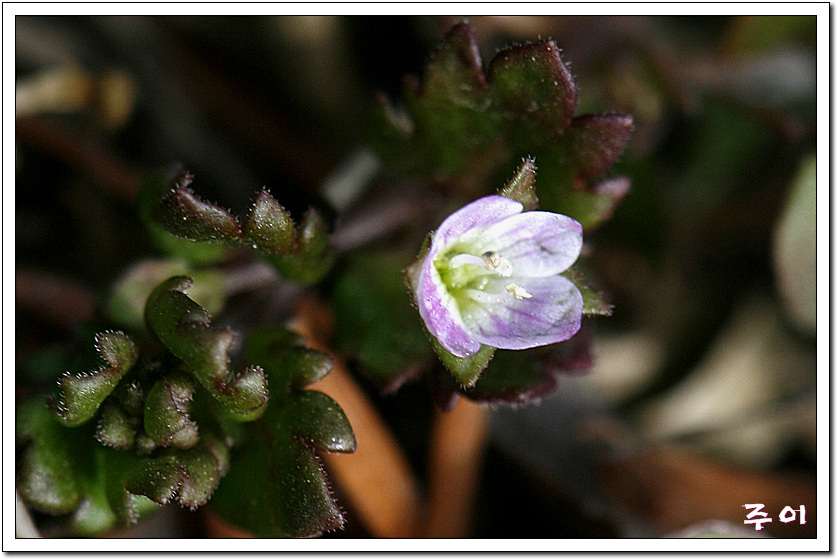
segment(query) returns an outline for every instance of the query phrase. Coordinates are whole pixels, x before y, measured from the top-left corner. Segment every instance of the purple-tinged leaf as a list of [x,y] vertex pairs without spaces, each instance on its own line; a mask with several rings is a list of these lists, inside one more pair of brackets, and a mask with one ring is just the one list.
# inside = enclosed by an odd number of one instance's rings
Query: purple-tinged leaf
[[598,177],[610,169],[623,152],[633,128],[633,120],[629,115],[605,114],[603,115],[583,115],[572,120],[568,133],[567,140],[577,172],[577,188],[585,188],[586,180]]
[[551,130],[556,135],[569,126],[577,105],[578,93],[575,83],[568,69],[561,59],[558,46],[552,41],[541,42],[509,48],[497,53],[490,63],[487,72],[490,85],[493,110],[513,116],[525,115]]
[[185,187],[177,187],[165,196],[154,211],[153,216],[169,233],[191,241],[206,242],[215,242],[235,240],[241,238],[242,232],[238,222],[228,211],[216,205],[203,201],[189,189]]

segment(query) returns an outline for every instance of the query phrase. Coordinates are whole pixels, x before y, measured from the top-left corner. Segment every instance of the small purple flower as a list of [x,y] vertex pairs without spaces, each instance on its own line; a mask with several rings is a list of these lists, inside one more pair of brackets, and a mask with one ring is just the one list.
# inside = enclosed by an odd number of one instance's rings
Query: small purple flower
[[524,349],[566,341],[580,329],[583,301],[580,290],[568,279],[559,275],[576,261],[582,247],[582,226],[570,217],[543,211],[522,212],[523,204],[503,196],[493,195],[479,199],[449,216],[438,229],[426,254],[408,270],[408,276],[420,314],[430,332],[448,352],[462,359],[477,353],[482,345],[503,349]]

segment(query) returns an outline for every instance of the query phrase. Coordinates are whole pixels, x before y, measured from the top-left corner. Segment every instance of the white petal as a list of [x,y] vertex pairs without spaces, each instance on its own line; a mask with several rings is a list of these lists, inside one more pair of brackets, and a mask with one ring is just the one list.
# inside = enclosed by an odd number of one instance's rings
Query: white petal
[[488,293],[483,304],[468,305],[463,311],[463,323],[476,342],[502,349],[525,349],[560,342],[571,338],[580,329],[583,303],[581,293],[573,283],[562,276],[524,278],[515,276],[512,280],[533,297],[518,299],[505,288],[510,282],[505,279],[492,279],[486,289]]
[[467,241],[478,252],[495,251],[511,262],[514,276],[553,276],[566,270],[577,260],[582,246],[582,226],[575,220],[566,216],[548,212],[534,211],[511,216],[486,228],[482,232],[471,234]]
[[439,247],[447,245],[467,232],[476,228],[483,228],[520,213],[524,209],[522,204],[507,197],[496,195],[491,195],[479,199],[467,205],[451,215],[440,225],[432,242]]

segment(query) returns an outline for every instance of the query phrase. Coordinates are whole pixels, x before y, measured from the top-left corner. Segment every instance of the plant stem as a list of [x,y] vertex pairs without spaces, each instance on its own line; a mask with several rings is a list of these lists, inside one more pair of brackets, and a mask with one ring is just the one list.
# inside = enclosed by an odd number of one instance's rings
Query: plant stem
[[462,538],[467,536],[474,495],[477,488],[488,431],[489,410],[462,397],[450,412],[436,411],[431,439],[427,509],[421,536],[427,538]]

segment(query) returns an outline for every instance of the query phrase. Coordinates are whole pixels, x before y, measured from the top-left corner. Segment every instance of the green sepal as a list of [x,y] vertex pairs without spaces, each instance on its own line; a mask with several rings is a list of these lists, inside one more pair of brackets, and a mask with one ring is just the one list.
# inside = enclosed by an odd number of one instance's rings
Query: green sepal
[[78,374],[65,373],[58,380],[58,392],[48,403],[61,422],[70,427],[81,425],[91,419],[107,396],[112,392],[122,378],[133,366],[138,356],[138,351],[132,340],[122,332],[114,331],[107,331],[95,335],[96,350],[110,367],[103,367],[95,372]]
[[496,348],[484,345],[482,345],[479,351],[473,355],[467,358],[460,358],[452,354],[442,347],[435,337],[429,336],[434,350],[442,363],[445,367],[459,383],[464,388],[472,387],[478,380],[491,361],[495,354]]
[[537,210],[539,205],[537,196],[535,191],[536,169],[535,162],[529,158],[524,158],[512,178],[504,187],[499,190],[497,194],[520,202],[523,206],[523,212]]
[[561,275],[572,281],[581,292],[583,299],[583,314],[588,315],[611,316],[613,311],[613,306],[607,300],[604,294],[595,287],[589,276],[583,269],[582,265],[577,263]]

